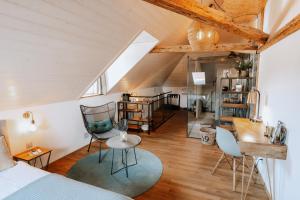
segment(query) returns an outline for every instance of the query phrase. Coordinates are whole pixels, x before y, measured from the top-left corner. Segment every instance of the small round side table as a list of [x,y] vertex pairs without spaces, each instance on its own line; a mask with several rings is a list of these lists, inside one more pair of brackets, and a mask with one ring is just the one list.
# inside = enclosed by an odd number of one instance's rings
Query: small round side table
[[[111,171],[111,175],[121,171],[121,170],[125,169],[127,178],[128,176],[128,168],[137,164],[137,160],[135,148],[137,146],[141,143],[141,137],[132,134],[128,134],[127,137],[127,141],[121,141],[121,140],[120,136],[116,136],[111,138],[106,141],[106,145],[113,150],[112,160]],[[114,156],[115,152],[113,152],[117,149],[118,149],[122,151],[122,161],[123,167],[115,171],[113,170],[114,160]],[[128,165],[128,153],[129,149],[133,149],[134,152],[135,162],[134,164]],[[125,160],[124,158],[125,155]]]

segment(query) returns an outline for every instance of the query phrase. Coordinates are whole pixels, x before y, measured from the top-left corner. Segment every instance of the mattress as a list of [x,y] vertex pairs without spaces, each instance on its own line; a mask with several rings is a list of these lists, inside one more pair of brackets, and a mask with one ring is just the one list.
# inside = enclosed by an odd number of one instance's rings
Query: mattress
[[18,161],[16,165],[13,167],[6,170],[0,172],[0,199],[3,199],[8,196],[19,190],[25,186],[39,179],[44,176],[48,175],[49,173],[40,169],[36,168],[35,168],[24,162],[20,161]]
[[7,200],[87,200],[85,199],[92,200],[132,200],[130,198],[120,194],[113,192],[97,187],[87,184],[73,180],[57,174],[49,174],[26,186],[22,188],[16,192],[4,199]]
[[[71,199],[75,200],[80,199],[84,199],[90,195],[89,199],[114,200],[132,200],[129,197],[97,187],[83,183],[55,174],[50,173],[40,169],[33,167],[26,163],[21,161],[18,161],[15,166],[6,170],[0,172],[0,199],[26,199],[30,200],[37,199],[47,199],[51,200],[54,199]],[[44,193],[34,193],[35,190],[44,191]],[[54,185],[49,189],[48,185]],[[48,193],[45,191],[48,188]]]

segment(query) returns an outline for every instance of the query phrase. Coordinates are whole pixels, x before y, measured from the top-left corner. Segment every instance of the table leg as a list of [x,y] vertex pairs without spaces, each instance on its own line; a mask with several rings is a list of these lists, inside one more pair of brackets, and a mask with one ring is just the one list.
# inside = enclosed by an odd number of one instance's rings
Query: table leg
[[100,141],[99,154],[99,163],[101,163],[101,154],[102,146],[101,148],[102,143],[101,145],[102,142]]
[[126,162],[128,162],[127,158],[128,150],[125,149],[125,161],[126,175],[128,179],[128,163]]
[[41,169],[45,168],[43,166],[42,160],[40,155],[39,158],[41,166]]
[[137,160],[135,146],[134,149],[134,154],[136,163],[134,164],[137,164]]
[[34,160],[34,168],[36,165],[36,157]]
[[111,176],[113,173],[113,169],[114,155],[114,149],[112,149],[113,151],[112,159],[111,172]]
[[138,164],[137,160],[136,151],[134,147],[133,149],[134,153],[135,163],[131,164],[128,164],[128,157],[129,149],[123,149],[122,152],[122,161],[123,167],[118,169],[114,171],[114,166],[113,168],[114,162],[114,150],[113,148],[112,164],[111,171],[111,175],[112,175],[119,172],[119,171],[124,170],[125,170],[126,176],[128,179],[129,175],[128,168]]
[[125,165],[124,158],[124,153],[123,152],[124,150],[122,148],[122,164]]
[[265,161],[266,159],[266,164],[267,172],[269,183],[270,195],[270,199],[272,200],[272,190],[270,177],[269,170],[268,161],[266,157]]
[[51,155],[51,151],[50,150],[48,157],[46,167],[47,170],[49,165]]

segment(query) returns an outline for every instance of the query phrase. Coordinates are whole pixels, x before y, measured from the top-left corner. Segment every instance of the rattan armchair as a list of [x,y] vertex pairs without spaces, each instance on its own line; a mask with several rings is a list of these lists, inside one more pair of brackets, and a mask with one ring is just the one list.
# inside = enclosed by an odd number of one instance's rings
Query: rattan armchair
[[88,106],[80,105],[80,107],[83,119],[84,124],[87,131],[91,136],[90,142],[88,148],[88,152],[89,152],[93,139],[99,141],[100,146],[99,149],[99,163],[101,163],[101,157],[102,143],[106,141],[108,139],[115,136],[119,135],[120,130],[121,131],[127,131],[128,127],[127,120],[121,120],[119,123],[115,122],[115,118],[116,106],[115,102],[110,102],[100,106],[96,106],[92,107]]

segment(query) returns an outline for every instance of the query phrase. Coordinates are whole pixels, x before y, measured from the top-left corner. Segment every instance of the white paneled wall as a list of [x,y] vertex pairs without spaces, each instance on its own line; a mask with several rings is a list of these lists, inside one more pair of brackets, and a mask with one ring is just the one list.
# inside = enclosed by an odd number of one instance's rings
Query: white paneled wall
[[[103,72],[128,45],[140,31],[145,30],[159,39],[160,43],[180,44],[186,40],[186,29],[192,21],[187,18],[154,6],[139,0],[130,0],[122,1],[118,0],[98,1],[89,0],[83,1],[57,1],[47,0],[43,1],[29,0],[24,1],[14,0],[0,1],[0,92],[0,110],[6,110],[20,108],[27,106],[34,106],[64,101],[76,100],[98,75]],[[165,67],[165,59],[159,55],[152,55],[151,60],[143,60],[138,64],[143,67],[151,65],[147,61],[153,62],[160,67]],[[169,55],[168,60],[176,59],[178,55]],[[154,84],[150,82],[144,86],[149,87]],[[134,89],[131,86],[128,90]],[[142,80],[148,77],[144,76]]]

